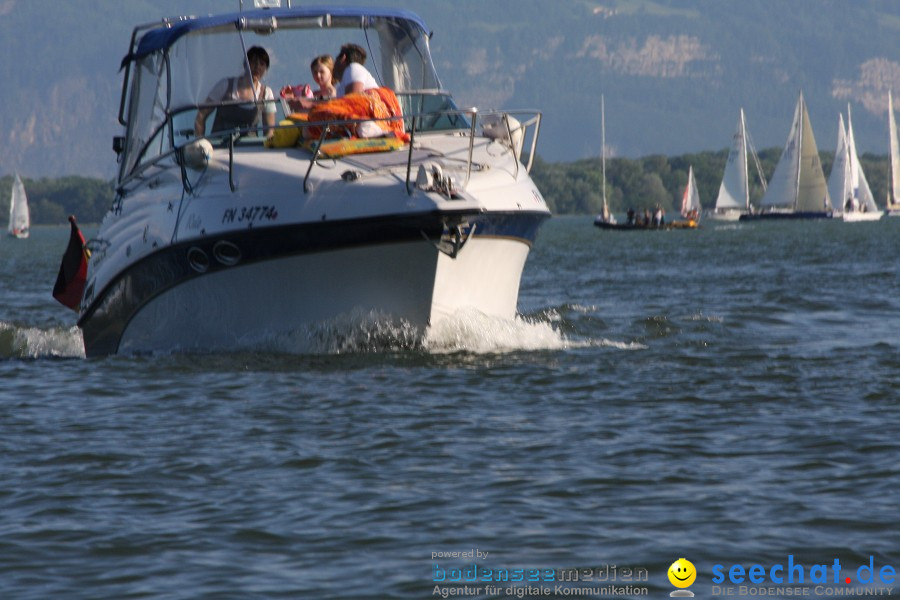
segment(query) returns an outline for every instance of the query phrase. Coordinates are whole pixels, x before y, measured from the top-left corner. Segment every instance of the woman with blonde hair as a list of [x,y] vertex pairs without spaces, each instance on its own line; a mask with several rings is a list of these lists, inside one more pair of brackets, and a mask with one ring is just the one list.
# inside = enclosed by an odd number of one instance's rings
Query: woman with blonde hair
[[314,80],[319,86],[319,90],[313,94],[315,98],[322,99],[336,96],[336,89],[335,85],[337,81],[334,77],[333,71],[334,67],[334,60],[331,55],[325,54],[313,59],[310,65],[311,72]]
[[303,112],[311,109],[316,100],[323,100],[336,96],[336,81],[333,74],[334,61],[331,55],[325,54],[315,57],[310,64],[310,68],[313,79],[319,87],[319,91],[313,91],[310,85],[306,84],[294,86],[285,86],[280,93],[281,97],[287,99],[290,108],[298,112]]

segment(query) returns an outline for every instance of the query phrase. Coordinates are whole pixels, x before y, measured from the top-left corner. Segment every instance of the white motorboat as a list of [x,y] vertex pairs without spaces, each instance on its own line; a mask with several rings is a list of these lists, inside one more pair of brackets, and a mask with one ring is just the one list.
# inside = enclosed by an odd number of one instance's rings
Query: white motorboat
[[[433,69],[426,24],[409,11],[358,7],[298,7],[251,10],[217,16],[173,18],[135,28],[123,65],[124,77],[119,119],[125,132],[113,140],[119,163],[116,200],[91,241],[86,284],[78,311],[87,356],[123,353],[238,350],[265,347],[268,342],[347,316],[366,314],[398,323],[422,337],[430,326],[463,310],[514,319],[522,270],[540,225],[551,213],[530,176],[541,120],[540,111],[483,111],[458,108]],[[401,111],[323,120],[313,112],[288,119],[281,100],[273,139],[259,124],[195,135],[194,122],[199,109],[223,110],[236,102],[209,103],[209,92],[220,79],[251,72],[246,49],[262,45],[272,59],[263,83],[275,89],[309,77],[309,59],[349,42],[367,49],[369,68],[381,87],[391,90]],[[381,137],[365,138],[359,135],[374,123],[383,129]],[[255,105],[267,103],[260,92]]]

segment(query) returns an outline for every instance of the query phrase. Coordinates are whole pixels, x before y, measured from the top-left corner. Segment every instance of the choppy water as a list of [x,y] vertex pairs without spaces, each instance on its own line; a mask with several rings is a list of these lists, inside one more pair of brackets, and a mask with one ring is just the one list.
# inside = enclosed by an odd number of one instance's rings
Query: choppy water
[[[73,315],[49,297],[68,229],[36,229],[28,241],[0,239],[0,597],[13,599],[226,598],[429,598],[441,590],[463,591],[447,579],[467,577],[467,569],[593,569],[626,586],[625,569],[649,574],[634,585],[661,599],[673,589],[665,572],[678,557],[687,557],[699,571],[692,589],[700,597],[717,597],[712,568],[797,563],[845,566],[840,578],[868,562],[900,568],[900,405],[900,218],[857,224],[823,222],[705,225],[701,231],[600,232],[585,218],[554,218],[541,232],[523,276],[518,322],[503,322],[466,315],[430,337],[424,348],[405,345],[402,335],[363,323],[330,334],[320,352],[84,359]],[[582,588],[525,581],[468,597],[531,597],[547,591],[566,598]],[[487,557],[437,555],[477,549]],[[735,587],[733,597],[758,595]]]

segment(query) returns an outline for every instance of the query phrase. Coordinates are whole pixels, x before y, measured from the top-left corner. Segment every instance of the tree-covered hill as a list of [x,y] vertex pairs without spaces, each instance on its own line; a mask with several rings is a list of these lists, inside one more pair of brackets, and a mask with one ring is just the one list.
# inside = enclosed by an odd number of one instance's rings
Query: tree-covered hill
[[[27,195],[32,225],[57,225],[66,223],[68,215],[75,215],[80,223],[99,223],[110,207],[115,196],[115,189],[111,182],[94,178],[70,176],[60,178],[22,179]],[[9,207],[13,176],[0,177],[0,206]],[[3,216],[3,227],[5,230],[8,220],[8,211],[0,211]]]
[[[624,213],[629,207],[636,209],[653,208],[658,203],[670,214],[677,213],[690,166],[693,165],[703,208],[713,208],[727,157],[727,151],[684,154],[676,156],[653,155],[637,159],[618,158],[606,160],[607,196],[612,212]],[[65,223],[68,215],[74,214],[80,223],[98,223],[112,204],[115,194],[112,182],[87,177],[65,177],[54,179],[23,179],[31,210],[32,224],[57,225]],[[602,165],[600,157],[572,162],[547,162],[536,155],[532,177],[555,214],[595,214],[599,212],[602,202]],[[888,157],[866,154],[860,158],[877,203],[882,207],[888,190]],[[771,176],[782,150],[774,148],[761,151],[759,156],[767,181]],[[0,206],[8,206],[13,176],[0,177]],[[764,193],[758,180],[751,183],[751,200],[756,205]],[[830,172],[833,155],[823,151],[820,155],[826,173]],[[0,211],[5,229],[8,212]]]
[[[612,212],[623,213],[629,208],[639,209],[652,208],[658,203],[670,214],[678,212],[689,169],[693,164],[702,206],[707,209],[714,207],[727,157],[727,151],[683,154],[676,156],[652,155],[637,159],[617,158],[606,161],[607,197]],[[598,214],[602,205],[602,163],[600,157],[573,162],[549,163],[537,157],[531,175],[555,214]],[[883,207],[888,187],[888,157],[866,154],[859,158],[877,203]],[[782,149],[772,148],[759,152],[760,163],[767,181],[771,178]],[[751,202],[756,206],[764,193],[758,178],[751,175]],[[829,174],[833,161],[833,152],[820,152],[824,172]]]

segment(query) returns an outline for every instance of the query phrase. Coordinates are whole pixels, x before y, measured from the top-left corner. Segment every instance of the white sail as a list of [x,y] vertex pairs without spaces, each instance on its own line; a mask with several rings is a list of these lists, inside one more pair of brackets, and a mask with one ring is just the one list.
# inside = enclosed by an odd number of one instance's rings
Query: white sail
[[689,168],[688,181],[683,194],[681,209],[681,215],[686,218],[695,219],[699,216],[701,208],[700,200],[692,165]]
[[890,189],[888,195],[887,207],[889,211],[893,211],[900,214],[900,141],[898,141],[898,132],[893,109],[891,92],[889,89],[888,102],[889,129],[890,165]]
[[849,104],[848,107],[847,140],[850,155],[851,179],[851,188],[859,210],[866,212],[877,212],[877,207],[872,193],[857,153],[853,131]]
[[797,184],[799,176],[801,133],[801,120],[802,102],[797,102],[789,135],[781,156],[768,186],[768,190],[761,201],[761,206],[767,208],[793,208],[796,202],[797,190]]
[[834,160],[828,182],[829,195],[838,211],[843,211],[848,200],[851,196],[850,173],[850,155],[847,140],[846,129],[842,115],[839,114],[839,122],[838,137]]
[[18,174],[16,174],[12,187],[10,202],[10,211],[8,229],[10,235],[20,238],[27,238],[29,234],[30,222],[30,216],[27,202],[27,198],[24,186]]
[[736,131],[733,137],[732,145],[728,155],[723,177],[715,204],[715,208],[718,213],[727,210],[746,210],[749,206],[749,189],[746,132],[743,109],[741,109]]
[[831,203],[806,106],[801,92],[796,107],[790,133],[783,152],[761,204],[764,208],[775,209],[784,209],[795,212],[827,212],[831,210]]

